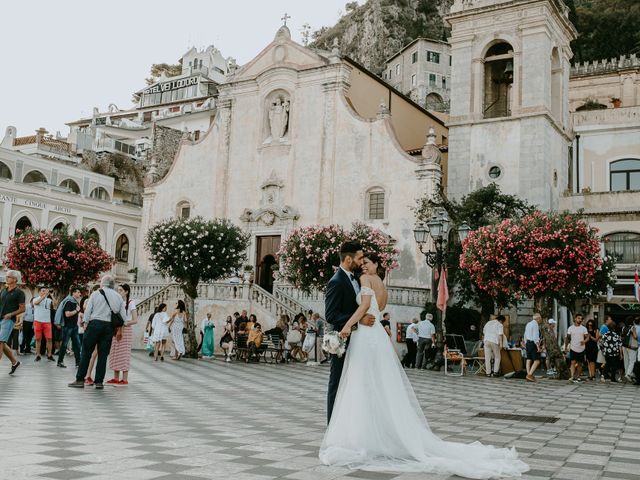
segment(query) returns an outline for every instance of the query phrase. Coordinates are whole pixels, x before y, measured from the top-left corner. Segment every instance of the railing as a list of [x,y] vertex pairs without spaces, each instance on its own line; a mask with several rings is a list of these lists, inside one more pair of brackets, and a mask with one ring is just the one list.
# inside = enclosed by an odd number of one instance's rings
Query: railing
[[[388,288],[389,299],[387,303],[395,305],[423,307],[429,300],[429,290],[420,288],[398,287],[392,286]],[[286,284],[276,283],[274,286],[274,295],[278,298],[282,298],[284,302],[291,301],[304,308],[306,302],[324,302],[324,294],[316,289],[308,294],[291,285]]]
[[182,291],[180,287],[174,283],[166,286],[149,297],[143,300],[137,304],[137,309],[138,315],[143,315],[150,312],[158,305],[162,303],[166,303],[170,300],[180,298]]
[[162,284],[134,284],[130,285],[131,289],[131,298],[141,300],[145,300],[164,288],[168,286],[165,282]]
[[201,283],[198,287],[198,298],[217,300],[250,300],[250,286],[247,284],[235,284],[219,282],[214,283]]
[[591,110],[576,112],[572,115],[573,127],[591,125],[616,125],[633,123],[634,124],[640,124],[640,107],[636,106],[632,107],[612,108],[597,110]]
[[305,312],[310,309],[308,306],[299,302],[290,296],[285,293],[281,290],[274,288],[273,296],[279,301],[285,305],[290,309],[297,312]]
[[251,301],[258,304],[264,309],[268,311],[275,316],[276,321],[279,316],[284,314],[289,315],[291,319],[298,313],[294,310],[265,290],[255,284],[250,287]]

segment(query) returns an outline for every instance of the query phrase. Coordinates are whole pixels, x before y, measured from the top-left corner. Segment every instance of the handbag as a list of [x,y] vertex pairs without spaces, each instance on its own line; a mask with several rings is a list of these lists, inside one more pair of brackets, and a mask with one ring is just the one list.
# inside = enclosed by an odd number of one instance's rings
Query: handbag
[[110,305],[110,304],[103,289],[98,289],[104,298],[111,312],[111,325],[113,330],[114,336],[118,328],[124,326],[124,320],[119,312],[114,312]]

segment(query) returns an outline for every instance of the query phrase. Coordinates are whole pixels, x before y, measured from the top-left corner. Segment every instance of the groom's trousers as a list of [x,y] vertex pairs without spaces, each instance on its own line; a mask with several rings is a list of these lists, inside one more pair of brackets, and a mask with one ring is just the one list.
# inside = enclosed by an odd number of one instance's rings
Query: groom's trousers
[[331,355],[331,363],[327,397],[327,423],[329,423],[331,418],[336,395],[337,393],[346,355],[339,357],[336,355]]

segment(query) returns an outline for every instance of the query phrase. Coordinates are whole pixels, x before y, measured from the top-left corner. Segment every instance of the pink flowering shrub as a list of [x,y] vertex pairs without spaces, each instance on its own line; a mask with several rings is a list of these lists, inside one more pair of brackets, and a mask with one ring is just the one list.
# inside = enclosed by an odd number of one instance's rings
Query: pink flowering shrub
[[349,231],[338,225],[314,225],[295,229],[283,240],[278,255],[280,262],[280,275],[284,280],[305,291],[310,291],[314,289],[323,289],[340,263],[339,254],[341,243],[350,240],[357,241],[362,244],[364,252],[375,253],[380,256],[382,265],[387,271],[397,268],[398,251],[391,245],[389,237],[379,230],[360,223],[354,223]]
[[[469,274],[478,287],[493,297],[504,295],[511,297],[514,302],[526,298],[544,298],[571,299],[577,295],[586,296],[602,293],[594,290],[600,290],[613,280],[609,274],[612,262],[604,262],[600,255],[600,243],[595,229],[589,227],[585,222],[570,214],[547,214],[537,211],[519,220],[505,220],[495,225],[482,227],[470,233],[463,246],[460,264]],[[607,270],[607,278],[601,279],[604,266]],[[603,284],[593,289],[594,284]]]
[[29,286],[44,285],[53,287],[58,295],[66,295],[68,289],[73,285],[83,285],[98,280],[100,274],[110,270],[113,264],[113,258],[99,246],[94,236],[85,231],[78,231],[71,233],[64,231],[35,230],[28,229],[18,232],[11,238],[6,254],[6,266],[21,272],[23,281]]

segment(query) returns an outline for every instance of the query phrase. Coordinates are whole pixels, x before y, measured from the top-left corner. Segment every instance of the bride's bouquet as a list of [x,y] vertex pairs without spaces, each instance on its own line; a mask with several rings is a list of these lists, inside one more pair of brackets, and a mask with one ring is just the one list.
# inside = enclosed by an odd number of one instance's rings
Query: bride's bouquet
[[326,332],[323,338],[322,349],[325,353],[337,355],[338,357],[342,357],[346,350],[346,339],[341,337],[337,331]]

